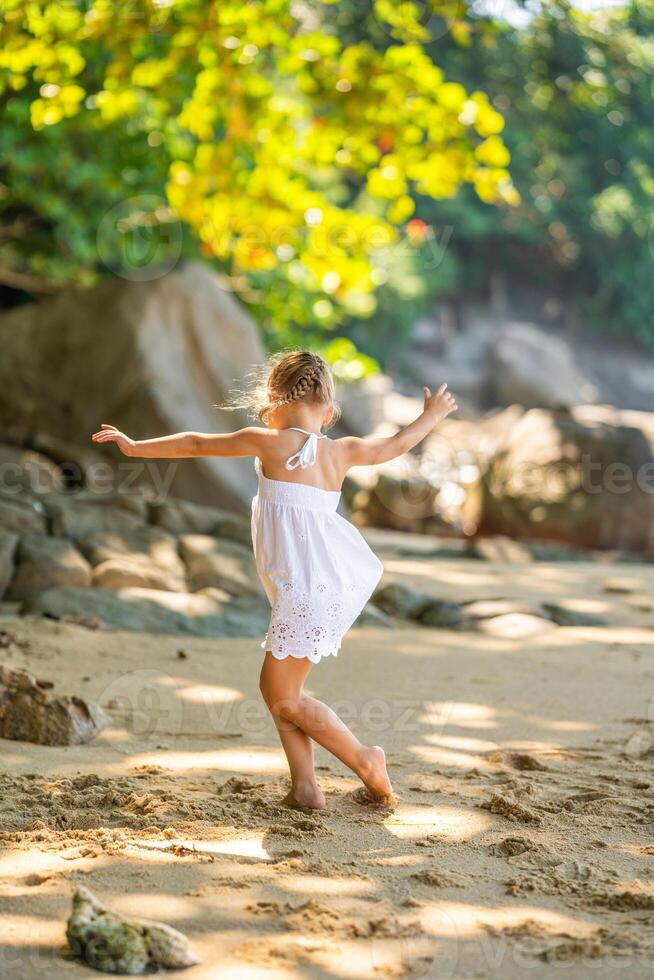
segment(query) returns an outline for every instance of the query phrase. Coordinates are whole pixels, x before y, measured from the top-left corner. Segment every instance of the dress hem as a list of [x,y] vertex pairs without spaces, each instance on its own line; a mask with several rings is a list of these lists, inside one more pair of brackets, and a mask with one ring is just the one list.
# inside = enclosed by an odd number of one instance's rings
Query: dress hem
[[274,650],[269,648],[266,639],[261,643],[261,647],[270,652],[274,659],[280,661],[291,657],[295,659],[307,659],[314,664],[317,664],[320,660],[330,656],[337,656],[340,650],[340,646],[313,654],[306,652],[302,652],[291,650]]

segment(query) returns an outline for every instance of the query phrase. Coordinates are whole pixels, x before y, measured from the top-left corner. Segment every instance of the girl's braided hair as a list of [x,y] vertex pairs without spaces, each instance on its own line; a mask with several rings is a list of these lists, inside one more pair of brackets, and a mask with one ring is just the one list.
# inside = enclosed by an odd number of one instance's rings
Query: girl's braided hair
[[309,351],[293,350],[279,353],[270,358],[266,364],[249,378],[250,383],[245,392],[232,402],[230,407],[248,409],[257,420],[265,423],[267,418],[276,408],[303,399],[334,407],[335,411],[331,424],[338,418],[338,409],[335,402],[335,391],[332,373],[326,361],[320,356]]

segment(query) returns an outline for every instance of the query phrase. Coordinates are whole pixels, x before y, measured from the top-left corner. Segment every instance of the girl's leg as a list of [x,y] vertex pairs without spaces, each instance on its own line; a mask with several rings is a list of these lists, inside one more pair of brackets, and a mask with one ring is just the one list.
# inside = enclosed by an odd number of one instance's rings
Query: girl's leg
[[318,700],[307,695],[303,690],[303,683],[311,665],[307,659],[287,658],[279,662],[267,651],[262,672],[262,693],[272,713],[290,723],[329,751],[356,773],[373,796],[379,798],[392,796],[392,789],[386,769],[384,751],[378,746],[363,746],[330,708]]
[[[316,783],[312,741],[302,730],[282,716],[275,708],[275,702],[284,698],[293,698],[299,695],[304,681],[312,665],[308,659],[299,660],[290,657],[283,661],[277,661],[267,651],[261,673],[260,684],[261,691],[273,718],[288,762],[291,778],[291,790],[285,799],[288,804],[321,809],[326,805],[324,796]],[[289,665],[285,671],[283,664]]]

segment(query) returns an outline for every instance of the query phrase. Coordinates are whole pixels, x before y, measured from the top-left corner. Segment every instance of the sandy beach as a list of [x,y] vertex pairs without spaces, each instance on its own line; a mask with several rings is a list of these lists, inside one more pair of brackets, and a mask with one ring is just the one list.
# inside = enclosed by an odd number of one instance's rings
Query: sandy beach
[[[652,843],[654,728],[654,569],[648,565],[593,562],[511,564],[430,558],[424,541],[412,552],[401,535],[387,535],[381,551],[388,573],[437,596],[461,600],[506,599],[525,605],[525,612],[492,617],[475,631],[366,627],[351,631],[339,656],[312,670],[310,690],[336,707],[361,738],[384,745],[399,803],[393,812],[361,808],[350,797],[358,782],[320,749],[316,757],[329,808],[321,813],[295,812],[279,804],[286,787],[284,758],[257,694],[261,653],[256,640],[208,640],[97,630],[62,622],[4,616],[0,626],[19,641],[3,650],[3,662],[53,680],[61,693],[81,693],[107,707],[114,724],[90,745],[63,749],[4,741],[0,747],[0,913],[2,920],[0,975],[28,980],[98,976],[67,953],[64,932],[72,891],[82,882],[116,910],[166,921],[186,933],[202,963],[183,973],[191,980],[280,980],[288,978],[505,977],[649,977],[654,967],[654,847]],[[561,627],[529,619],[529,607],[545,600],[563,602],[605,621],[603,626]]]

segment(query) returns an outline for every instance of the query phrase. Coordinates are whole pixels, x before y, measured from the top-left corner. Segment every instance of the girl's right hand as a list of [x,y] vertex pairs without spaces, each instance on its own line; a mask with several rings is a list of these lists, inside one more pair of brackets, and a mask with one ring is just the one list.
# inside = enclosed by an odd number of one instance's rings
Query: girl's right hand
[[434,415],[436,423],[441,421],[458,408],[454,395],[447,391],[447,384],[442,384],[433,396],[428,386],[423,386],[424,404],[424,412]]
[[106,424],[102,424],[100,430],[92,435],[92,440],[95,444],[110,442],[115,442],[123,454],[128,455],[132,455],[132,451],[135,445],[135,441],[119,430],[114,426]]

